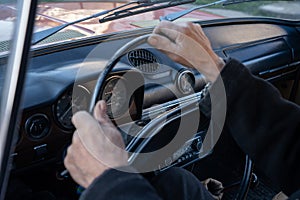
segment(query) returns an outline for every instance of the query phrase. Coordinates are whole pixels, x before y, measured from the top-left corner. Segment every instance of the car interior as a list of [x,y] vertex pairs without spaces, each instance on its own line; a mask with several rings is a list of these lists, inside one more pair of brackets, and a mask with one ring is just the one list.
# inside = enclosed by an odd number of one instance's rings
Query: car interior
[[[182,167],[192,172],[200,180],[211,178],[221,181],[225,187],[223,199],[232,199],[241,194],[243,199],[270,199],[281,190],[262,174],[242,151],[231,137],[225,126],[212,150],[203,154],[203,144],[206,137],[210,119],[205,116],[198,107],[198,102],[206,82],[205,77],[196,71],[173,61],[160,51],[151,47],[144,41],[154,28],[141,28],[133,30],[106,34],[33,48],[27,70],[21,107],[22,114],[19,120],[18,132],[12,157],[12,166],[6,198],[13,199],[34,197],[36,199],[78,199],[82,190],[65,171],[63,160],[75,129],[71,121],[73,113],[82,110],[90,111],[98,100],[102,99],[107,102],[109,117],[121,132],[128,152],[148,152],[159,149],[169,143],[178,131],[181,119],[192,120],[193,114],[198,113],[201,119],[194,130],[185,130],[188,136],[181,141],[180,146],[169,154],[157,159],[136,159],[137,166],[148,166],[149,170],[143,174],[145,177],[154,176],[173,166]],[[229,19],[202,21],[194,21],[202,26],[211,43],[214,50],[221,58],[234,58],[242,62],[253,74],[270,82],[277,87],[284,99],[300,104],[299,82],[300,70],[300,24],[296,22],[268,18],[236,18]],[[0,59],[3,66],[7,60],[3,55]],[[150,135],[149,139],[135,137],[141,135]]]

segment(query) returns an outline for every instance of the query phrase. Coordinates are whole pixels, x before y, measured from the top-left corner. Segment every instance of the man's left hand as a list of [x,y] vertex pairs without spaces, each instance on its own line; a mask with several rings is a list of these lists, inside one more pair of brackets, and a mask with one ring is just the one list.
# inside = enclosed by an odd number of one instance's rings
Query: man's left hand
[[106,113],[106,105],[104,101],[101,101],[96,104],[94,111],[94,117],[84,111],[80,111],[73,116],[72,121],[76,128],[73,137],[72,143],[68,149],[66,157],[64,161],[65,166],[74,180],[80,185],[86,188],[92,183],[94,179],[102,174],[105,170],[116,167],[128,165],[127,160],[128,156],[126,151],[124,149],[124,143],[120,133],[112,123]]

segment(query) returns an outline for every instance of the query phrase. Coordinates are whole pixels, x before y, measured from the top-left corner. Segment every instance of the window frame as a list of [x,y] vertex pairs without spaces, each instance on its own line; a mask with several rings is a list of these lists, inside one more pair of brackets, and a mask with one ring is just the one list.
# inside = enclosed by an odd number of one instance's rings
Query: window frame
[[14,136],[18,135],[17,123],[20,111],[20,105],[25,77],[26,70],[29,57],[31,43],[31,39],[34,25],[35,15],[38,0],[25,0],[27,1],[17,0],[17,19],[14,25],[14,34],[9,55],[8,63],[7,63],[5,76],[3,89],[1,97],[0,118],[0,200],[5,199],[7,184],[11,168],[12,155]]

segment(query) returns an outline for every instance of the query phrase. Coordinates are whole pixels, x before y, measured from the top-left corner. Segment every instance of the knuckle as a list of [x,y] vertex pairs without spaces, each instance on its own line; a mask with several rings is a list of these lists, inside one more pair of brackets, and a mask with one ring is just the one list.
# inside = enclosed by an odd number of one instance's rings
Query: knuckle
[[188,35],[190,32],[190,27],[189,26],[186,26],[182,27],[182,33],[183,33]]
[[186,25],[189,29],[190,28],[194,26],[195,24],[191,22],[187,22]]
[[63,162],[66,168],[71,164],[71,160],[69,155],[68,155],[64,158]]
[[161,32],[161,25],[160,24],[154,28],[153,33],[155,34],[159,34],[157,33]]
[[177,43],[182,43],[183,42],[185,37],[186,37],[186,33],[181,33],[177,35]]
[[67,158],[69,159],[73,152],[72,148],[72,144],[69,148],[68,146],[66,157]]
[[194,26],[195,25],[191,22],[185,22],[187,23],[183,24],[182,29],[184,32],[185,33],[190,33],[192,29]]
[[68,166],[69,162],[69,158],[70,157],[66,156],[63,161],[64,165],[67,166]]

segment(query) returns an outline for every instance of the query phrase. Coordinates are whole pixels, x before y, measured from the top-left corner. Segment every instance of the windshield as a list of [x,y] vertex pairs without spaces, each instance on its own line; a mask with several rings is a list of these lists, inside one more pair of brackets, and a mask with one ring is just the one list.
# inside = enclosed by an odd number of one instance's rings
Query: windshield
[[[181,11],[187,9],[197,6],[214,2],[214,0],[196,0],[195,2],[148,12],[120,19],[112,20],[100,24],[98,20],[105,16],[98,17],[69,26],[48,38],[38,43],[38,45],[42,45],[55,42],[59,42],[72,39],[72,40],[101,34],[128,30],[154,26],[159,22],[159,18],[168,14]],[[194,21],[230,18],[245,17],[269,17],[290,20],[300,20],[300,1],[263,1],[247,2],[225,6],[219,5],[209,7],[194,11],[175,21]],[[96,1],[40,0],[38,7],[38,12],[36,16],[35,31],[36,32],[51,28],[89,16],[102,11],[115,8],[129,2],[122,0],[113,1],[109,0]],[[7,32],[0,31],[0,52],[7,51],[9,41],[12,36],[12,24],[15,19],[15,6],[7,1],[3,1],[0,6],[0,19],[1,27],[7,27]]]

